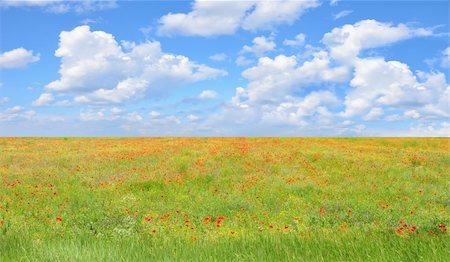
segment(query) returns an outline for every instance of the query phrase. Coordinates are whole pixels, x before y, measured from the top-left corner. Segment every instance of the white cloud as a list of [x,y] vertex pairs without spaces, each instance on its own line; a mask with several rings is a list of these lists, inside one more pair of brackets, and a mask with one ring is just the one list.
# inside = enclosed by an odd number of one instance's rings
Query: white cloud
[[123,112],[123,110],[119,108],[115,107],[114,107],[110,109],[110,112],[114,114],[118,114],[122,112]]
[[339,101],[331,91],[314,91],[302,98],[296,98],[290,97],[280,104],[273,108],[267,106],[263,106],[263,111],[262,120],[266,122],[279,124],[282,123],[287,123],[295,125],[305,125],[304,118],[315,115],[318,116],[316,120],[327,122],[334,116],[328,109],[328,107],[332,107],[338,105]]
[[249,1],[238,2],[216,1],[194,1],[192,8],[193,9],[189,14],[179,13],[174,14],[170,13],[160,18],[157,33],[160,35],[170,36],[175,35],[186,35],[209,36],[225,34],[233,34],[240,25],[242,19],[245,15],[247,10],[254,4]]
[[256,55],[256,56],[260,56],[264,55],[265,52],[273,51],[276,47],[276,45],[272,37],[267,38],[263,36],[258,36],[260,37],[255,37],[252,41],[253,45],[251,46],[244,45],[240,53],[252,53]]
[[155,111],[151,111],[150,113],[149,111],[149,116],[152,118],[156,118],[160,116],[162,114],[159,112]]
[[54,101],[54,98],[52,94],[50,93],[44,93],[40,95],[39,98],[32,102],[32,105],[37,107],[47,105]]
[[74,0],[70,1],[60,0],[4,0],[0,3],[0,7],[6,8],[17,7],[34,7],[43,8],[45,11],[60,14],[70,12],[72,11],[78,13],[90,12],[100,10],[108,9],[117,7],[117,0]]
[[245,66],[250,64],[254,62],[253,60],[249,59],[244,56],[238,56],[235,61],[236,65],[241,66]]
[[337,20],[341,18],[345,17],[351,14],[352,12],[353,14],[353,10],[344,10],[338,13],[333,15],[333,19],[336,20]]
[[35,116],[36,112],[32,110],[25,110],[23,107],[19,106],[13,106],[15,107],[8,108],[4,111],[0,113],[0,122],[3,121],[10,121],[24,119],[29,120],[33,118]]
[[135,112],[130,112],[132,113],[128,113],[125,117],[125,119],[131,122],[138,122],[143,120],[143,118],[139,113]]
[[128,78],[118,83],[116,87],[111,89],[105,89],[101,88],[95,91],[88,95],[83,95],[75,97],[74,101],[80,103],[96,103],[94,102],[103,103],[120,103],[124,101],[128,101],[133,99],[142,98],[144,95],[149,83],[148,81],[142,79],[138,79]]
[[383,109],[379,107],[374,107],[376,108],[372,108],[362,119],[367,121],[380,119],[381,115],[382,117],[384,113],[384,111]]
[[80,119],[83,121],[95,121],[104,120],[105,118],[105,116],[104,109],[99,111],[95,111],[92,109],[88,109],[88,111],[81,111],[80,114]]
[[283,45],[290,46],[303,46],[305,42],[305,35],[302,33],[301,33],[297,35],[296,34],[295,39],[291,40],[286,39],[283,41]]
[[121,103],[125,101],[136,99],[149,95],[157,96],[168,92],[171,88],[197,81],[227,75],[225,71],[192,62],[186,56],[163,53],[159,42],[147,42],[140,44],[124,41],[119,45],[114,36],[102,31],[91,31],[89,26],[79,26],[70,31],[61,31],[59,47],[54,54],[61,58],[60,79],[52,82],[46,86],[46,90],[76,95],[75,101],[79,103]]
[[217,62],[224,61],[227,57],[227,55],[223,53],[219,53],[212,55],[208,58],[214,61],[219,61]]
[[335,6],[339,3],[337,2],[340,2],[340,0],[331,0],[330,3],[331,6]]
[[[358,59],[355,64],[355,71],[353,79],[350,82],[350,86],[354,88],[349,90],[345,98],[345,111],[341,115],[346,117],[350,117],[367,113],[373,106],[387,106],[406,109],[411,108],[418,110],[435,105],[434,109],[442,111],[444,105],[440,104],[440,100],[448,88],[444,74],[440,73],[427,74],[423,73],[413,74],[407,65],[396,61],[385,61],[380,58],[368,58],[364,59]],[[418,81],[418,77],[423,81]]]
[[273,59],[266,57],[260,58],[257,65],[246,70],[241,75],[250,81],[246,89],[248,96],[248,100],[252,102],[261,101],[259,102],[279,101],[294,91],[306,86],[323,82],[343,82],[348,79],[349,71],[344,67],[331,67],[328,55],[325,51],[315,52],[312,59],[299,66],[295,56],[288,57],[283,55],[278,55]]
[[421,118],[419,117],[421,116],[419,112],[416,111],[418,110],[411,110],[407,111],[404,113],[405,117],[415,119]]
[[431,30],[423,28],[413,28],[403,24],[398,24],[396,27],[388,23],[382,23],[375,20],[363,20],[353,24],[348,24],[339,28],[335,28],[330,32],[325,34],[322,41],[330,50],[330,55],[332,58],[344,63],[353,63],[357,57],[361,50],[380,47],[406,39],[418,36],[429,36],[433,33]]
[[419,124],[416,126],[411,127],[408,133],[403,133],[402,136],[408,135],[406,136],[423,137],[450,137],[450,123],[446,122],[441,122],[440,125],[434,124],[436,123],[424,124]]
[[[359,121],[343,126],[337,127],[336,117],[353,117],[368,121],[376,120],[395,121],[410,119],[418,120],[428,118],[433,119],[448,116],[448,103],[443,102],[450,97],[450,88],[446,82],[444,74],[437,72],[429,73],[419,72],[413,73],[406,64],[396,61],[386,61],[381,58],[359,58],[360,51],[365,49],[379,47],[412,37],[430,35],[432,31],[421,28],[412,28],[402,24],[395,26],[371,20],[366,20],[334,29],[323,37],[324,49],[307,47],[305,52],[296,56],[279,55],[273,58],[261,57],[256,65],[243,71],[241,76],[249,82],[246,86],[236,88],[236,93],[218,116],[213,117],[217,123],[228,123],[238,125],[245,124],[261,128],[263,127],[292,126],[306,130],[311,129],[334,130],[339,134],[371,134],[369,129]],[[343,84],[350,81],[349,86],[345,93],[345,101],[340,101],[333,92],[335,84]],[[318,90],[311,92],[311,87],[317,85],[329,90]],[[398,112],[402,115],[397,114],[384,116],[386,112]],[[344,105],[344,112],[340,112],[340,105]]]
[[200,118],[199,117],[193,114],[191,114],[187,116],[187,119],[192,122],[195,121],[196,121]]
[[35,55],[34,55],[32,51],[24,49],[25,48],[19,47],[21,48],[14,49],[0,54],[0,68],[10,69],[15,68],[25,68],[28,64],[36,62],[40,60],[39,54]]
[[282,24],[286,24],[290,25],[294,22],[307,10],[311,8],[314,8],[320,5],[318,1],[309,1],[305,0],[301,1],[295,1],[285,0],[283,1],[258,1],[254,7],[254,10],[246,16],[242,22],[242,28],[248,30],[258,30],[262,29],[271,30],[274,26]]
[[384,118],[385,121],[390,122],[394,122],[399,121],[404,119],[399,115],[397,114],[392,114],[394,115],[389,115]]
[[199,94],[199,98],[202,99],[212,99],[217,97],[218,95],[218,94],[216,91],[212,90],[204,90]]
[[168,36],[179,35],[210,36],[227,34],[229,35],[234,33],[240,28],[247,30],[271,30],[275,25],[286,24],[291,24],[296,20],[308,9],[319,6],[319,2],[315,0],[293,1],[286,0],[265,2],[267,1],[206,1],[198,0],[193,3],[191,12],[187,13],[170,13],[160,18],[157,34]]

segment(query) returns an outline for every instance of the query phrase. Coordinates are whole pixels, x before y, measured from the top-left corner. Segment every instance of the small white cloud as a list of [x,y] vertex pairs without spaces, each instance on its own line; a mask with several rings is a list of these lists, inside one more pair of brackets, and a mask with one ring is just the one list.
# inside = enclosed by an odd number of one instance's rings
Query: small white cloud
[[369,121],[370,120],[376,120],[383,116],[384,112],[382,108],[378,107],[374,108],[372,108],[363,118],[363,120]]
[[130,112],[132,113],[128,113],[124,118],[129,121],[132,122],[138,122],[143,120],[143,118],[139,113],[135,112]]
[[91,109],[87,109],[89,110],[85,112],[80,112],[80,119],[83,121],[94,121],[105,120],[105,116],[104,109],[99,111],[95,111]]
[[48,105],[55,100],[52,94],[50,93],[44,93],[40,95],[39,98],[32,102],[32,105],[35,106],[39,107],[41,106]]
[[53,103],[53,106],[66,107],[73,105],[73,103],[68,100],[60,100],[62,101],[57,101]]
[[13,106],[15,107],[8,108],[4,111],[0,113],[0,121],[10,121],[24,119],[29,120],[33,118],[35,116],[36,112],[32,110],[26,110],[21,106]]
[[86,18],[81,21],[81,24],[86,25],[95,24],[104,23],[104,22],[103,18],[99,17],[97,18]]
[[192,122],[198,120],[199,118],[199,117],[193,114],[191,114],[187,116],[187,119]]
[[227,55],[223,53],[220,53],[212,55],[208,58],[214,61],[219,61],[217,62],[224,61],[227,57]]
[[303,33],[299,33],[301,34],[296,35],[295,39],[291,40],[286,39],[283,41],[283,45],[290,46],[303,46],[305,42],[305,35]]
[[119,108],[115,107],[114,107],[110,109],[111,113],[115,114],[119,114],[119,113],[123,112],[123,110]]
[[331,0],[330,3],[331,6],[336,6],[340,0]]
[[217,97],[218,95],[219,94],[215,91],[211,90],[204,90],[199,94],[199,98],[202,99],[212,99]]
[[34,55],[32,51],[24,49],[25,48],[20,47],[20,48],[15,49],[0,54],[0,68],[10,69],[17,68],[25,68],[28,64],[36,62],[40,60],[39,54],[35,55]]
[[162,114],[159,112],[155,111],[151,111],[150,113],[149,111],[149,116],[152,118],[156,118],[160,116]]
[[396,114],[392,114],[394,115],[389,115],[384,118],[385,121],[391,122],[395,122],[403,120],[403,119],[400,115]]
[[238,56],[235,61],[236,65],[241,66],[245,66],[250,64],[254,62],[253,60],[249,59],[244,56]]
[[256,56],[260,56],[264,55],[265,52],[273,51],[276,47],[276,45],[272,37],[267,38],[263,36],[258,36],[260,37],[255,37],[252,41],[253,45],[251,46],[244,45],[240,53],[252,53],[256,55]]
[[353,10],[344,10],[338,13],[333,15],[333,19],[336,20],[337,20],[341,18],[345,17],[351,14],[352,12],[353,14]]
[[416,111],[418,110],[409,110],[410,111],[406,111],[404,114],[405,117],[409,118],[416,119],[420,118],[420,113]]

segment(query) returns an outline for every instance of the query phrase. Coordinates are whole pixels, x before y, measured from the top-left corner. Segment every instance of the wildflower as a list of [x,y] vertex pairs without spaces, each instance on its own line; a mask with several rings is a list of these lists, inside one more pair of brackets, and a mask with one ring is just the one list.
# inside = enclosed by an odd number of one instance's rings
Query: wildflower
[[62,221],[62,217],[58,216],[56,218],[57,221],[61,222]]
[[446,225],[442,224],[441,224],[439,225],[438,226],[439,230],[440,228],[444,233],[448,230],[447,229]]

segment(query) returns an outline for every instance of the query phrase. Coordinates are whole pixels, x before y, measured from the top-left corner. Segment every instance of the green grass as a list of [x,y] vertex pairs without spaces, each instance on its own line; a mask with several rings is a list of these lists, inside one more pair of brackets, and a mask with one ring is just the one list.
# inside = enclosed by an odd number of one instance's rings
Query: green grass
[[151,260],[214,261],[349,261],[447,261],[450,256],[450,240],[447,230],[450,220],[450,178],[449,139],[363,138],[341,139],[319,138],[120,138],[0,138],[0,261],[147,261]]

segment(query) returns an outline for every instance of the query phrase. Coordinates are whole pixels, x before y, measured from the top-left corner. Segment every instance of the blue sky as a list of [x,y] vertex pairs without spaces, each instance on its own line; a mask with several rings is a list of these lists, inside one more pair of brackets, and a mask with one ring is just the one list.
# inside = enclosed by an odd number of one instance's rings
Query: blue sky
[[447,1],[213,1],[10,1],[0,2],[1,21],[0,26],[0,136],[450,136],[449,105],[450,88],[449,7]]

